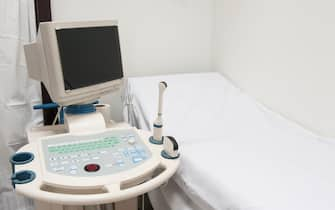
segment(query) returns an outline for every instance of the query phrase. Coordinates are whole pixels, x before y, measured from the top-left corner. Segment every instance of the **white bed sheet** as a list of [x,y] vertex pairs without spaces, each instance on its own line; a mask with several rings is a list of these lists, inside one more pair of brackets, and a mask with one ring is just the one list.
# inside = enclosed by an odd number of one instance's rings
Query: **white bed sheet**
[[205,209],[292,210],[335,210],[335,141],[317,136],[293,123],[269,111],[241,92],[222,76],[216,73],[204,73],[202,74],[191,74],[134,78],[129,79],[134,98],[133,102],[142,128],[148,127],[155,117],[158,96],[157,85],[159,81],[166,80],[169,86],[166,92],[164,108],[164,127],[166,135],[174,135],[179,142],[182,156],[182,165],[174,177],[174,181],[182,190],[176,190],[172,187],[161,188],[164,199],[172,209],[180,209],[171,194],[187,195],[195,204]]

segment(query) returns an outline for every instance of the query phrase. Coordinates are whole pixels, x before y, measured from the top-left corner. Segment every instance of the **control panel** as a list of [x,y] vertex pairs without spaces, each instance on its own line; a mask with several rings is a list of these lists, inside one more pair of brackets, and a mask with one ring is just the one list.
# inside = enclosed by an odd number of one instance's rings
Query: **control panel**
[[112,130],[97,134],[89,135],[83,135],[77,136],[73,135],[69,135],[50,137],[42,140],[42,149],[45,159],[45,167],[48,172],[70,176],[99,176],[112,174],[133,168],[143,163],[151,157],[151,152],[143,142],[135,130],[131,129],[122,129],[118,130]]

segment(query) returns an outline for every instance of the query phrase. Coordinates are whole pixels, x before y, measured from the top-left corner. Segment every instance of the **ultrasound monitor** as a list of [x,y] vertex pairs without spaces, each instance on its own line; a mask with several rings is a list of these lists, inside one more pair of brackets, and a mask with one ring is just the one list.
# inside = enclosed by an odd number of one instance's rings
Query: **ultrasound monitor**
[[63,105],[67,105],[89,103],[97,100],[100,96],[119,89],[123,78],[123,72],[117,21],[85,21],[83,22],[49,22],[41,23],[37,40],[36,42],[25,46],[25,52],[27,63],[29,76],[44,83],[53,101]]

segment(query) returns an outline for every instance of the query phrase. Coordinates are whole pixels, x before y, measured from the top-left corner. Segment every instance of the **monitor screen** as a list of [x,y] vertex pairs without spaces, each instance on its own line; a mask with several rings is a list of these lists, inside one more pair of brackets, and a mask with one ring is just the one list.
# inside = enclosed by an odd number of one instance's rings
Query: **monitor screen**
[[105,26],[103,27],[73,28],[65,29],[57,29],[56,32],[61,63],[65,88],[66,91],[98,84],[122,78],[123,74],[120,48],[118,32],[117,26]]

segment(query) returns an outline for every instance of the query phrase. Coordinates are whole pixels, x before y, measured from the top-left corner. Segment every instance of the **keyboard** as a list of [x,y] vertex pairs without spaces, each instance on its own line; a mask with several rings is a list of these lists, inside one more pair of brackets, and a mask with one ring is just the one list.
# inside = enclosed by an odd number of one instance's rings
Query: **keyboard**
[[51,137],[42,140],[42,149],[45,159],[44,161],[46,170],[51,173],[72,176],[97,176],[108,175],[131,169],[143,163],[151,157],[151,153],[150,151],[134,129],[123,129],[121,130],[112,130],[97,134],[81,136],[68,135]]

